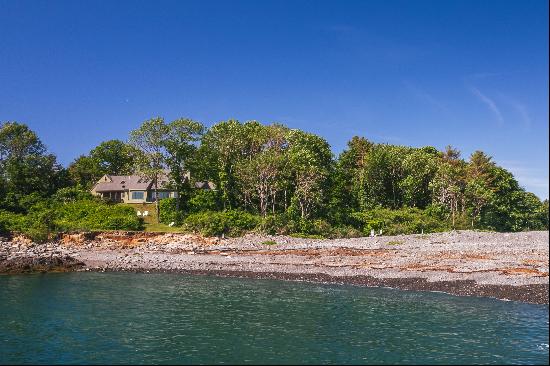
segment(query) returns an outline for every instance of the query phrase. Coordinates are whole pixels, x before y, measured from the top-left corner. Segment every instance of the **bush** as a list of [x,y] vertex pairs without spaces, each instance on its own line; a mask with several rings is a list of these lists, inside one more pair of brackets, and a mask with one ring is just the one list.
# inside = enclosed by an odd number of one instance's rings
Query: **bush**
[[7,235],[15,231],[19,231],[18,229],[21,225],[21,220],[22,222],[23,215],[10,212],[4,210],[0,210],[0,235]]
[[110,204],[95,200],[84,200],[57,205],[55,214],[56,218],[55,222],[57,229],[61,231],[84,230],[128,230],[135,231],[143,229],[143,219],[137,216],[135,211],[132,207],[121,204]]
[[196,213],[204,211],[215,211],[219,209],[218,196],[216,191],[200,189],[196,189],[191,199],[187,203],[187,209],[192,213]]
[[85,190],[80,187],[65,187],[67,188],[62,188],[57,191],[52,197],[53,201],[60,203],[74,202],[76,201],[91,200],[94,198],[89,191]]
[[332,228],[329,238],[349,238],[360,237],[364,235],[361,231],[357,229],[352,226],[346,225],[339,225],[341,226],[336,226]]
[[184,220],[184,215],[181,209],[177,208],[177,198],[166,198],[159,201],[160,217],[160,222],[165,224],[169,224],[173,221],[178,226],[182,224]]
[[283,213],[283,214],[268,215],[262,219],[259,228],[261,231],[269,235],[287,235],[297,231],[297,227],[296,222],[289,217],[289,215]]
[[240,235],[247,231],[255,229],[261,221],[259,216],[253,215],[247,212],[238,210],[229,210],[227,211],[208,211],[191,214],[184,220],[184,227],[188,230],[199,233],[205,236],[220,236],[218,235],[236,236]]
[[[95,230],[131,230],[135,231],[143,229],[143,219],[138,217],[132,207],[119,204],[110,204],[94,199],[74,200],[80,197],[87,197],[76,191],[64,190],[57,199],[47,200],[38,200],[30,195],[25,197],[30,198],[25,206],[26,214],[21,214],[0,210],[0,234],[21,233],[36,242],[42,242],[51,239],[52,235],[60,231]],[[67,197],[64,203],[60,203],[56,200],[62,196]]]
[[404,208],[397,210],[393,210],[382,208],[361,212],[354,212],[351,216],[355,221],[355,226],[361,229],[364,235],[369,235],[372,229],[378,234],[382,229],[382,233],[387,235],[410,234],[425,232],[435,232],[444,231],[449,229],[449,223],[438,215],[428,210],[421,210],[417,208]]
[[295,237],[314,238],[342,238],[359,237],[363,234],[354,227],[347,225],[333,226],[328,222],[322,219],[310,220],[306,220],[299,218],[293,219],[287,214],[279,214],[275,215],[269,215],[262,219],[259,229],[263,232],[270,235],[290,235]]
[[52,234],[55,233],[57,228],[55,224],[55,210],[45,200],[29,208],[27,215],[22,216],[17,225],[15,226],[13,231],[20,232],[37,243],[41,243],[46,241],[51,238]]

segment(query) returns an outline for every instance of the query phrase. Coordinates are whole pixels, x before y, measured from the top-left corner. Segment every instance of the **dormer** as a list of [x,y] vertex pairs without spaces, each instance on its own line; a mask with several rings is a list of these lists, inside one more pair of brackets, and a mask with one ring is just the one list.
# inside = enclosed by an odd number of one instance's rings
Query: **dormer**
[[112,178],[109,175],[105,174],[100,180],[100,182],[112,182]]

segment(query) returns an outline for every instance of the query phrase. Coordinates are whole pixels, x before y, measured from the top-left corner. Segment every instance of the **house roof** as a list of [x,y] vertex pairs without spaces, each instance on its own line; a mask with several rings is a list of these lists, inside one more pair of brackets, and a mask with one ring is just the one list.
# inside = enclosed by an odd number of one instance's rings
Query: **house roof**
[[114,175],[104,175],[96,184],[94,188],[96,192],[118,191],[135,190],[147,190],[151,184],[151,181],[147,179],[137,175],[116,176]]
[[212,182],[208,181],[204,181],[200,182],[196,182],[195,184],[195,188],[201,189],[214,190],[216,189],[216,185]]
[[[133,190],[148,190],[153,188],[152,181],[146,178],[136,175],[117,176],[113,175],[104,175],[95,185],[93,189],[96,192],[109,192]],[[196,182],[194,187],[201,189],[206,189],[215,190],[216,187],[214,182]],[[167,186],[169,183],[168,177],[165,175],[159,177],[158,189],[168,189]]]

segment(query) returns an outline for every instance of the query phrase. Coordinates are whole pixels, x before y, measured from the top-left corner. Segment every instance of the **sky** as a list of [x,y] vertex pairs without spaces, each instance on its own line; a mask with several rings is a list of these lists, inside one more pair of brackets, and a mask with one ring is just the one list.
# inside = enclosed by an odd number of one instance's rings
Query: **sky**
[[422,0],[306,1],[300,0],[224,1],[82,1],[0,0],[0,120],[26,123],[65,166],[106,139],[127,140],[129,132],[151,117],[162,116],[168,121],[185,116],[209,125],[232,118],[243,121],[278,122],[324,136],[338,155],[355,134],[376,142],[414,146],[457,147],[465,159],[476,149],[491,155],[496,163],[512,171],[522,186],[543,199],[548,197],[549,117],[548,1],[465,0],[457,1]]

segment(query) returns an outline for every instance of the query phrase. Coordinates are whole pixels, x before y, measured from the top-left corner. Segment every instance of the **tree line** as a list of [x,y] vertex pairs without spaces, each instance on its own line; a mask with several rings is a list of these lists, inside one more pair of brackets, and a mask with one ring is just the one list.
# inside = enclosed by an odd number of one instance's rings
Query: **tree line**
[[[458,150],[449,146],[442,152],[431,146],[421,148],[375,143],[363,137],[353,136],[343,152],[335,157],[327,141],[320,136],[279,124],[265,125],[256,121],[240,122],[236,120],[221,121],[208,128],[199,122],[183,118],[168,122],[161,118],[152,118],[130,133],[127,141],[111,140],[103,142],[86,154],[78,157],[66,168],[62,167],[28,126],[14,122],[5,122],[0,127],[0,210],[24,214],[34,201],[51,198],[61,189],[85,192],[104,174],[120,175],[139,174],[155,182],[168,170],[171,187],[179,193],[179,198],[161,201],[159,217],[177,218],[178,223],[197,222],[200,212],[231,212],[236,211],[257,217],[258,226],[280,233],[283,226],[288,226],[288,231],[322,234],[330,228],[344,228],[344,235],[358,235],[385,228],[387,232],[433,231],[465,228],[502,231],[516,231],[548,228],[548,200],[541,202],[537,196],[524,190],[510,172],[499,166],[485,152],[477,151],[464,160]],[[193,189],[195,181],[213,181],[217,189],[211,193]],[[203,221],[208,221],[208,215],[201,215]]]

